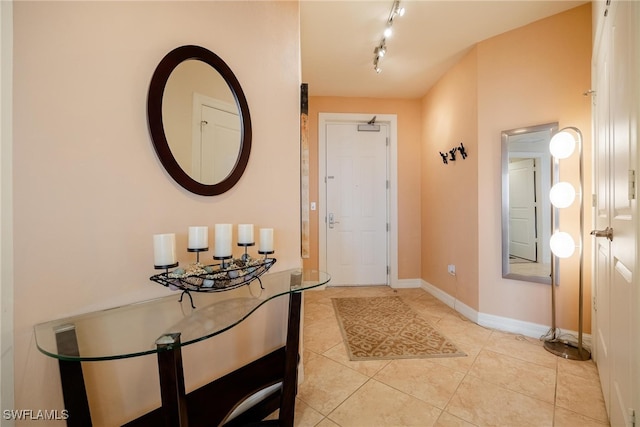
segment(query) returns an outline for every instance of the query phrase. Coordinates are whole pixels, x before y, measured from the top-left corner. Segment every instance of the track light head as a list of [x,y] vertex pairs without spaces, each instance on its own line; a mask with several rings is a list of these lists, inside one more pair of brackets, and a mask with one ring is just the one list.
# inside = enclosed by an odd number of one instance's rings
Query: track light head
[[402,17],[405,13],[405,8],[401,6],[400,7],[400,2],[399,0],[395,0],[392,7],[389,19],[389,23],[392,23],[395,17],[398,16]]
[[374,54],[375,54],[377,58],[383,58],[386,53],[386,46],[383,42],[381,45],[377,46],[374,50]]
[[373,62],[375,72],[378,74],[382,71],[380,67],[379,66],[379,61],[380,57],[378,56],[376,56]]

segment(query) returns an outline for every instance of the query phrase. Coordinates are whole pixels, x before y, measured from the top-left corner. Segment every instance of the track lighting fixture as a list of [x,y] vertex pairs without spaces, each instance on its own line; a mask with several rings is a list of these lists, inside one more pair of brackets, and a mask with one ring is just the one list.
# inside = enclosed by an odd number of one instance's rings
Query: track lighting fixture
[[386,39],[392,35],[392,27],[394,20],[396,16],[403,16],[405,12],[405,8],[400,6],[400,0],[394,0],[386,26],[380,43],[374,50],[374,58],[373,63],[375,72],[380,74],[381,70],[380,65],[380,60],[385,56],[386,52]]

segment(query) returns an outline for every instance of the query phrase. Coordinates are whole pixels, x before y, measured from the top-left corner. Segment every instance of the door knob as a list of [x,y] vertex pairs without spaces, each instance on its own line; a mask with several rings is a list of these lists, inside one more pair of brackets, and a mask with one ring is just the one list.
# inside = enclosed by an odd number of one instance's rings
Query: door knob
[[605,237],[609,239],[611,241],[613,241],[613,230],[611,227],[607,227],[603,230],[592,230],[590,234],[595,236],[596,237]]

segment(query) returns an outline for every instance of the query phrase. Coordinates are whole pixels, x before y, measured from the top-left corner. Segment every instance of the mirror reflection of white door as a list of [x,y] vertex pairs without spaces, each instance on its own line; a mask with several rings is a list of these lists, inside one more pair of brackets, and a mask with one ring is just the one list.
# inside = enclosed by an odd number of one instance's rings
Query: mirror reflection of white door
[[387,210],[388,182],[387,152],[389,133],[389,126],[383,123],[379,124],[380,131],[358,131],[358,123],[329,123],[326,127],[326,269],[332,277],[332,282],[338,285],[374,285],[387,284],[388,271],[387,264],[388,215]]
[[209,98],[199,94],[194,94],[194,114],[192,156],[192,177],[198,181],[207,184],[216,184],[225,179],[233,169],[237,161],[240,150],[241,131],[238,111],[235,105]]
[[531,261],[537,261],[536,202],[535,169],[535,160],[531,158],[516,160],[509,162],[509,255]]
[[600,48],[596,50],[596,76],[594,162],[596,205],[595,210],[595,228],[600,231],[610,226],[613,230],[613,241],[603,237],[594,238],[594,286],[596,295],[595,308],[596,325],[595,334],[595,356],[610,424],[614,426],[635,426],[633,411],[639,412],[637,383],[639,374],[634,366],[640,356],[637,344],[637,306],[638,296],[636,272],[637,202],[635,171],[639,168],[634,157],[637,149],[638,125],[637,95],[639,87],[634,61],[637,56],[638,32],[632,22],[640,23],[640,7],[634,2],[613,2],[605,22]]

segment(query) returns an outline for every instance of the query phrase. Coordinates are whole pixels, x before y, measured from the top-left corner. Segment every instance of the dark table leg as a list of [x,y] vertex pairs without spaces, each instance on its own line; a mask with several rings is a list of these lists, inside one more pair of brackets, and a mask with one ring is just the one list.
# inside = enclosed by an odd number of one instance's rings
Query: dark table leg
[[[82,369],[81,362],[77,361],[73,361],[58,359],[64,403],[65,408],[68,412],[67,427],[91,427],[92,423],[84,379]],[[79,357],[79,352],[76,333],[74,325],[64,325],[55,330],[56,341],[58,353],[74,357]]]
[[297,373],[299,358],[300,323],[301,313],[301,292],[295,292],[290,295],[288,324],[286,344],[284,377],[283,380],[281,404],[279,415],[279,425],[282,427],[292,427],[294,423],[295,399],[297,392],[297,383],[298,377]]
[[158,350],[157,354],[159,371],[162,409],[166,427],[188,427],[188,422],[186,398],[180,340],[180,333],[163,335],[156,342]]

